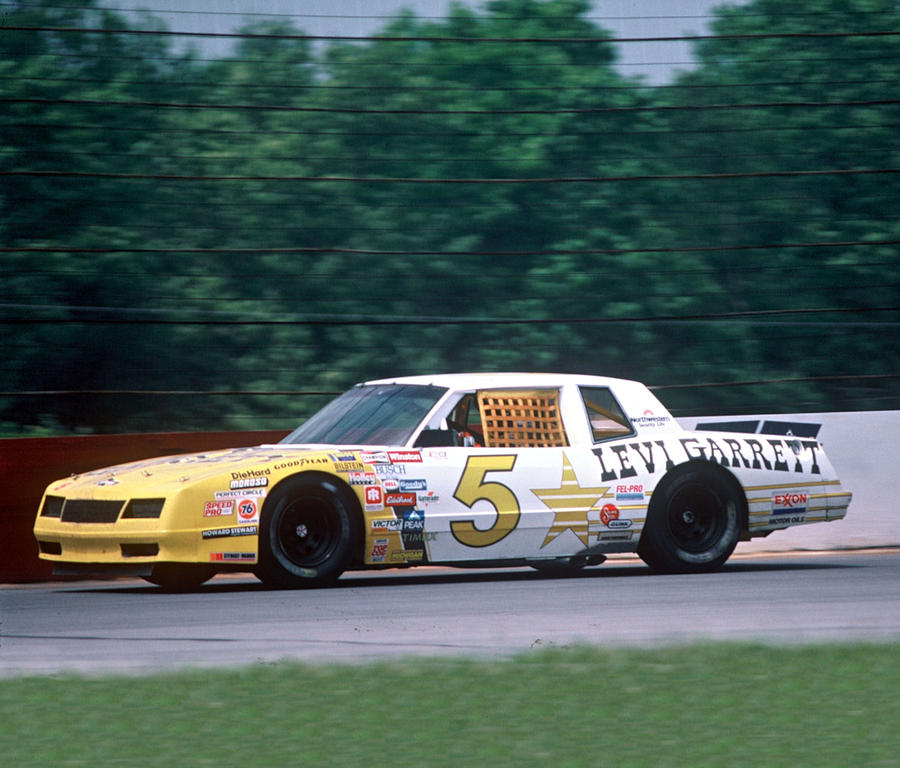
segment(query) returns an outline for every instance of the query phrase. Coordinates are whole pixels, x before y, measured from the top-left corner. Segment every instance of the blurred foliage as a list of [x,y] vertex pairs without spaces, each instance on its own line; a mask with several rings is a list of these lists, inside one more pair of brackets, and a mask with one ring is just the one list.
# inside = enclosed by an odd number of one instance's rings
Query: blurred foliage
[[[900,241],[897,175],[792,175],[715,179],[714,174],[900,168],[896,84],[900,79],[900,36],[824,36],[820,33],[900,31],[900,11],[892,0],[808,0],[790,5],[770,0],[717,9],[711,37],[696,44],[697,67],[655,88],[617,72],[613,44],[563,39],[611,37],[590,21],[585,0],[494,0],[481,12],[456,4],[440,22],[405,14],[382,29],[384,36],[418,39],[312,44],[288,24],[259,23],[227,54],[211,58],[169,36],[0,29],[0,247],[56,250],[2,252],[0,393],[54,390],[162,390],[222,392],[208,395],[0,395],[0,420],[6,432],[288,428],[323,403],[323,396],[230,394],[341,390],[363,378],[460,370],[560,370],[635,378],[658,385],[898,374],[897,312],[676,321],[665,318],[776,309],[898,306],[897,245],[852,245]],[[897,378],[659,390],[676,415],[900,408]],[[160,19],[124,17],[83,0],[75,6],[30,2],[6,8],[1,27],[162,28]],[[624,178],[628,180],[584,183],[361,183],[347,178],[422,179]],[[400,320],[431,318],[530,319],[541,323],[408,324]],[[312,324],[227,324],[300,318]],[[440,37],[473,37],[480,42],[428,41]],[[540,38],[540,42],[494,42],[509,37]]]

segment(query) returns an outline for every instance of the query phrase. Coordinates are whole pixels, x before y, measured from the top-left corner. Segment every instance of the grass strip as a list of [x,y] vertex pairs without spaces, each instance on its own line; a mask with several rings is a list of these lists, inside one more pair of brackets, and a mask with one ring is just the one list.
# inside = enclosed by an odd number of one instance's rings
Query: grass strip
[[142,677],[61,677],[0,680],[0,755],[8,766],[287,766],[601,766],[895,766],[900,752],[900,643],[889,644],[781,646],[749,644],[704,644],[651,650],[578,648],[548,649],[501,660],[429,659],[413,658],[363,665],[256,664],[241,669],[168,673]]

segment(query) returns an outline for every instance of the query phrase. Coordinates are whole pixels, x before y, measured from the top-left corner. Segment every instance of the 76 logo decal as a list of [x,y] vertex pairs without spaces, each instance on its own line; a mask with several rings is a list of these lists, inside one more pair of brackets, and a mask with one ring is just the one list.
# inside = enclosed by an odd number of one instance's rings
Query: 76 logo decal
[[255,523],[259,522],[259,509],[257,500],[250,498],[240,500],[237,504],[237,514],[238,522],[243,523]]

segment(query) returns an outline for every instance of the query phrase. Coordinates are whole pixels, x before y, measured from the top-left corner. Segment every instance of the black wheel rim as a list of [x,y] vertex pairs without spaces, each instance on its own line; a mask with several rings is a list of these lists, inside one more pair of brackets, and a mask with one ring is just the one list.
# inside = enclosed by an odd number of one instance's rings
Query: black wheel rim
[[692,554],[699,554],[708,551],[721,537],[727,523],[722,501],[717,494],[703,484],[695,483],[681,488],[673,497],[669,505],[667,519],[672,538],[678,547]]
[[328,503],[321,499],[313,497],[305,497],[292,500],[283,508],[278,518],[276,529],[277,541],[279,548],[287,560],[298,567],[311,568],[324,563],[337,547],[340,537],[339,528],[336,524],[334,511]]

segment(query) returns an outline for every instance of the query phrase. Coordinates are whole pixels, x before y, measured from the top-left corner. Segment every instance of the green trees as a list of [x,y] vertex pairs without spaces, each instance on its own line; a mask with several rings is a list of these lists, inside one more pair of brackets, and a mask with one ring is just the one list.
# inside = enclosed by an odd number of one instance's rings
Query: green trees
[[[10,432],[32,427],[108,431],[289,426],[321,403],[322,397],[270,393],[339,390],[364,377],[449,370],[556,369],[634,377],[655,384],[815,379],[774,385],[660,391],[676,411],[701,413],[897,407],[897,314],[870,310],[897,305],[898,106],[892,96],[900,55],[900,14],[888,0],[814,0],[790,6],[765,0],[719,11],[709,38],[697,44],[698,67],[663,86],[651,87],[617,72],[611,35],[589,20],[590,5],[580,0],[497,0],[480,13],[458,5],[440,22],[404,15],[367,42],[313,43],[288,24],[257,24],[224,56],[179,47],[171,35],[128,35],[126,20],[87,2],[66,10],[29,3],[6,14],[0,32],[0,239],[4,294],[0,392],[63,390],[150,390],[265,394],[0,396],[0,418]],[[739,312],[840,308],[841,314],[733,316]],[[832,381],[821,377],[863,375],[887,378]],[[110,32],[46,31],[62,27]]]

